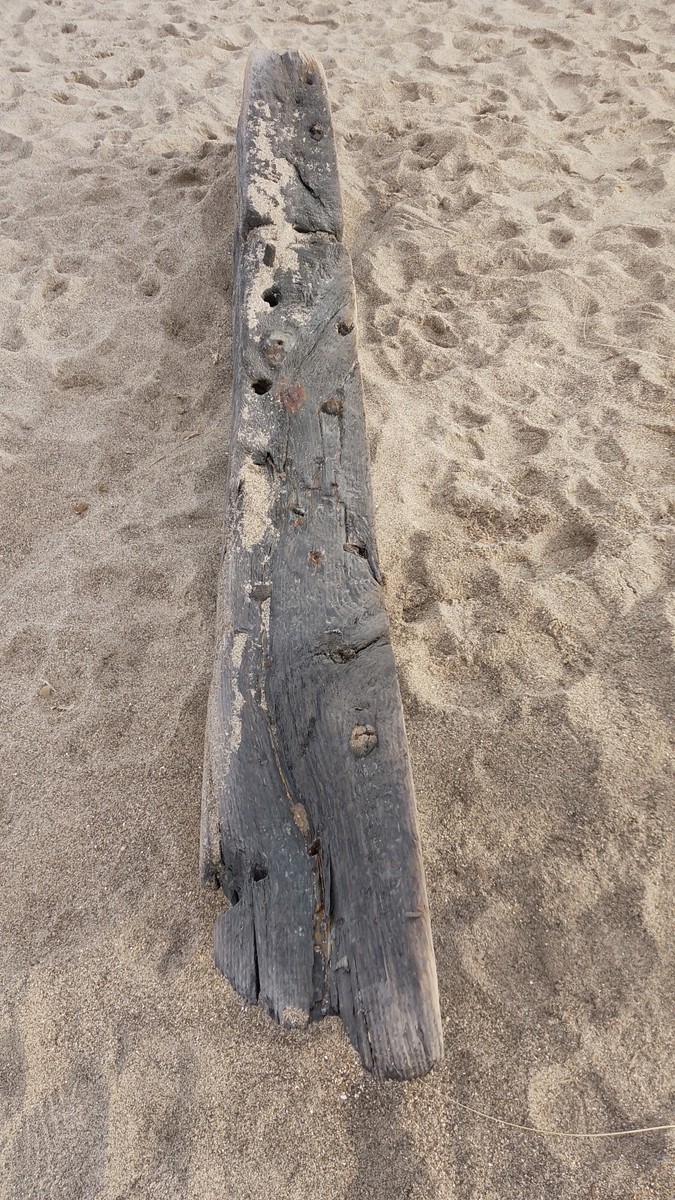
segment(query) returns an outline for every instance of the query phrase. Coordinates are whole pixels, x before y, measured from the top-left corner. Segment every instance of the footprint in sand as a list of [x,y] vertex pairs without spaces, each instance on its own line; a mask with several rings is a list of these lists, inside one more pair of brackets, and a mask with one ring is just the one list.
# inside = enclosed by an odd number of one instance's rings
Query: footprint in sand
[[[55,1088],[24,1116],[13,1146],[10,1162],[10,1194],[17,1197],[30,1195],[34,1200],[45,1200],[60,1193],[64,1180],[77,1181],[76,1191],[82,1195],[95,1196],[103,1185],[106,1157],[107,1098],[100,1067],[91,1072],[91,1078],[75,1075],[62,1085]],[[39,1073],[39,1065],[34,1063],[33,1068]]]
[[565,571],[581,564],[593,555],[598,546],[598,536],[592,525],[581,522],[568,521],[557,529],[545,542],[540,555],[542,564],[557,571]]
[[530,456],[538,455],[545,450],[550,440],[550,433],[541,428],[527,425],[522,425],[512,430],[512,435],[515,445],[521,453]]
[[146,273],[141,278],[138,283],[137,287],[140,294],[149,298],[156,296],[159,292],[161,287],[159,279],[155,273]]
[[422,324],[422,336],[428,341],[437,346],[444,348],[452,348],[458,345],[459,339],[448,322],[439,313],[433,313],[426,316]]
[[611,434],[597,440],[594,447],[595,455],[600,462],[607,463],[619,463],[624,466],[627,461],[625,456],[621,448],[615,438]]
[[32,154],[33,149],[33,145],[31,141],[4,130],[0,130],[0,163],[6,165],[28,157]]
[[455,417],[457,423],[468,428],[474,428],[483,429],[492,422],[492,414],[478,411],[465,406]]

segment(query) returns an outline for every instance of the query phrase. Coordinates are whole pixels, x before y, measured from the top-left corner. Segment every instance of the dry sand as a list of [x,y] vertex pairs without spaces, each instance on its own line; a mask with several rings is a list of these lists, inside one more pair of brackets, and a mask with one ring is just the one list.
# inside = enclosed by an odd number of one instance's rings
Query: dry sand
[[[526,1134],[473,1117],[456,1103],[549,1129],[600,1130],[675,1121],[672,759],[668,743],[674,689],[672,459],[675,323],[675,9],[667,3],[433,0],[321,3],[3,0],[0,140],[2,576],[2,999],[0,1007],[0,1194],[3,1199],[509,1200],[670,1198],[675,1192],[671,1134],[580,1142]],[[228,443],[233,145],[246,53],[257,45],[317,52],[328,74],[355,277],[380,547],[406,706],[436,941],[447,1056],[443,1067],[413,1085],[380,1084],[364,1076],[337,1020],[288,1033],[242,1005],[212,965],[211,930],[221,899],[197,886],[200,777]]]

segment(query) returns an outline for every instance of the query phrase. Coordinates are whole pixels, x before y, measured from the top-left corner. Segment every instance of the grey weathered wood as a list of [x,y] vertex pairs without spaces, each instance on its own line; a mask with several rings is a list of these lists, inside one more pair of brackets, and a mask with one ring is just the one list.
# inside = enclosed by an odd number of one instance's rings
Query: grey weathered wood
[[235,241],[234,408],[229,478],[226,552],[219,587],[217,654],[209,706],[202,820],[202,877],[219,881],[232,905],[215,923],[215,961],[241,995],[290,1027],[339,1012],[366,1066],[380,1075],[406,1079],[424,1073],[443,1055],[436,974],[403,715],[376,552],[362,391],[356,352],[354,293],[350,259],[342,243],[342,213],[334,142],[324,75],[318,62],[301,54],[261,52],[249,59],[238,136],[238,211]]

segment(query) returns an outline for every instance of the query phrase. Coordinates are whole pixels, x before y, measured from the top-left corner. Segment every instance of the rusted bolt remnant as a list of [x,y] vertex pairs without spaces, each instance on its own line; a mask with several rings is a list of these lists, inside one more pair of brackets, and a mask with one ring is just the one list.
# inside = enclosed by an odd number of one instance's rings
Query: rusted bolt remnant
[[266,360],[273,366],[277,366],[281,364],[285,355],[286,349],[283,338],[271,334],[263,342],[261,347]]
[[334,396],[325,401],[321,407],[321,412],[333,416],[341,416],[343,411],[343,400],[337,395]]
[[355,726],[350,736],[349,742],[350,748],[355,755],[359,757],[363,757],[372,751],[377,744],[378,738],[375,728],[371,725]]

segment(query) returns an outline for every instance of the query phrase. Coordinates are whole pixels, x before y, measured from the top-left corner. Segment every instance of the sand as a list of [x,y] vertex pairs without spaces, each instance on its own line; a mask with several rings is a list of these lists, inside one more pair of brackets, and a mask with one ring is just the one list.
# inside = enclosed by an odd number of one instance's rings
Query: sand
[[[366,0],[321,3],[5,0],[2,9],[0,153],[0,477],[2,481],[2,903],[0,1035],[0,1196],[5,1200],[216,1200],[539,1200],[665,1200],[675,1193],[672,1133],[596,1142],[534,1135],[484,1121],[459,1104],[546,1129],[584,1131],[674,1122],[673,757],[673,415],[675,327],[675,10],[662,2],[393,0],[382,13]],[[380,549],[409,729],[438,963],[447,1059],[429,1078],[402,1086],[365,1077],[338,1020],[286,1032],[242,1004],[212,965],[212,924],[223,900],[197,885],[200,782],[228,448],[233,146],[246,54],[255,46],[307,48],[323,59],[333,104],[349,246],[353,257]]]

